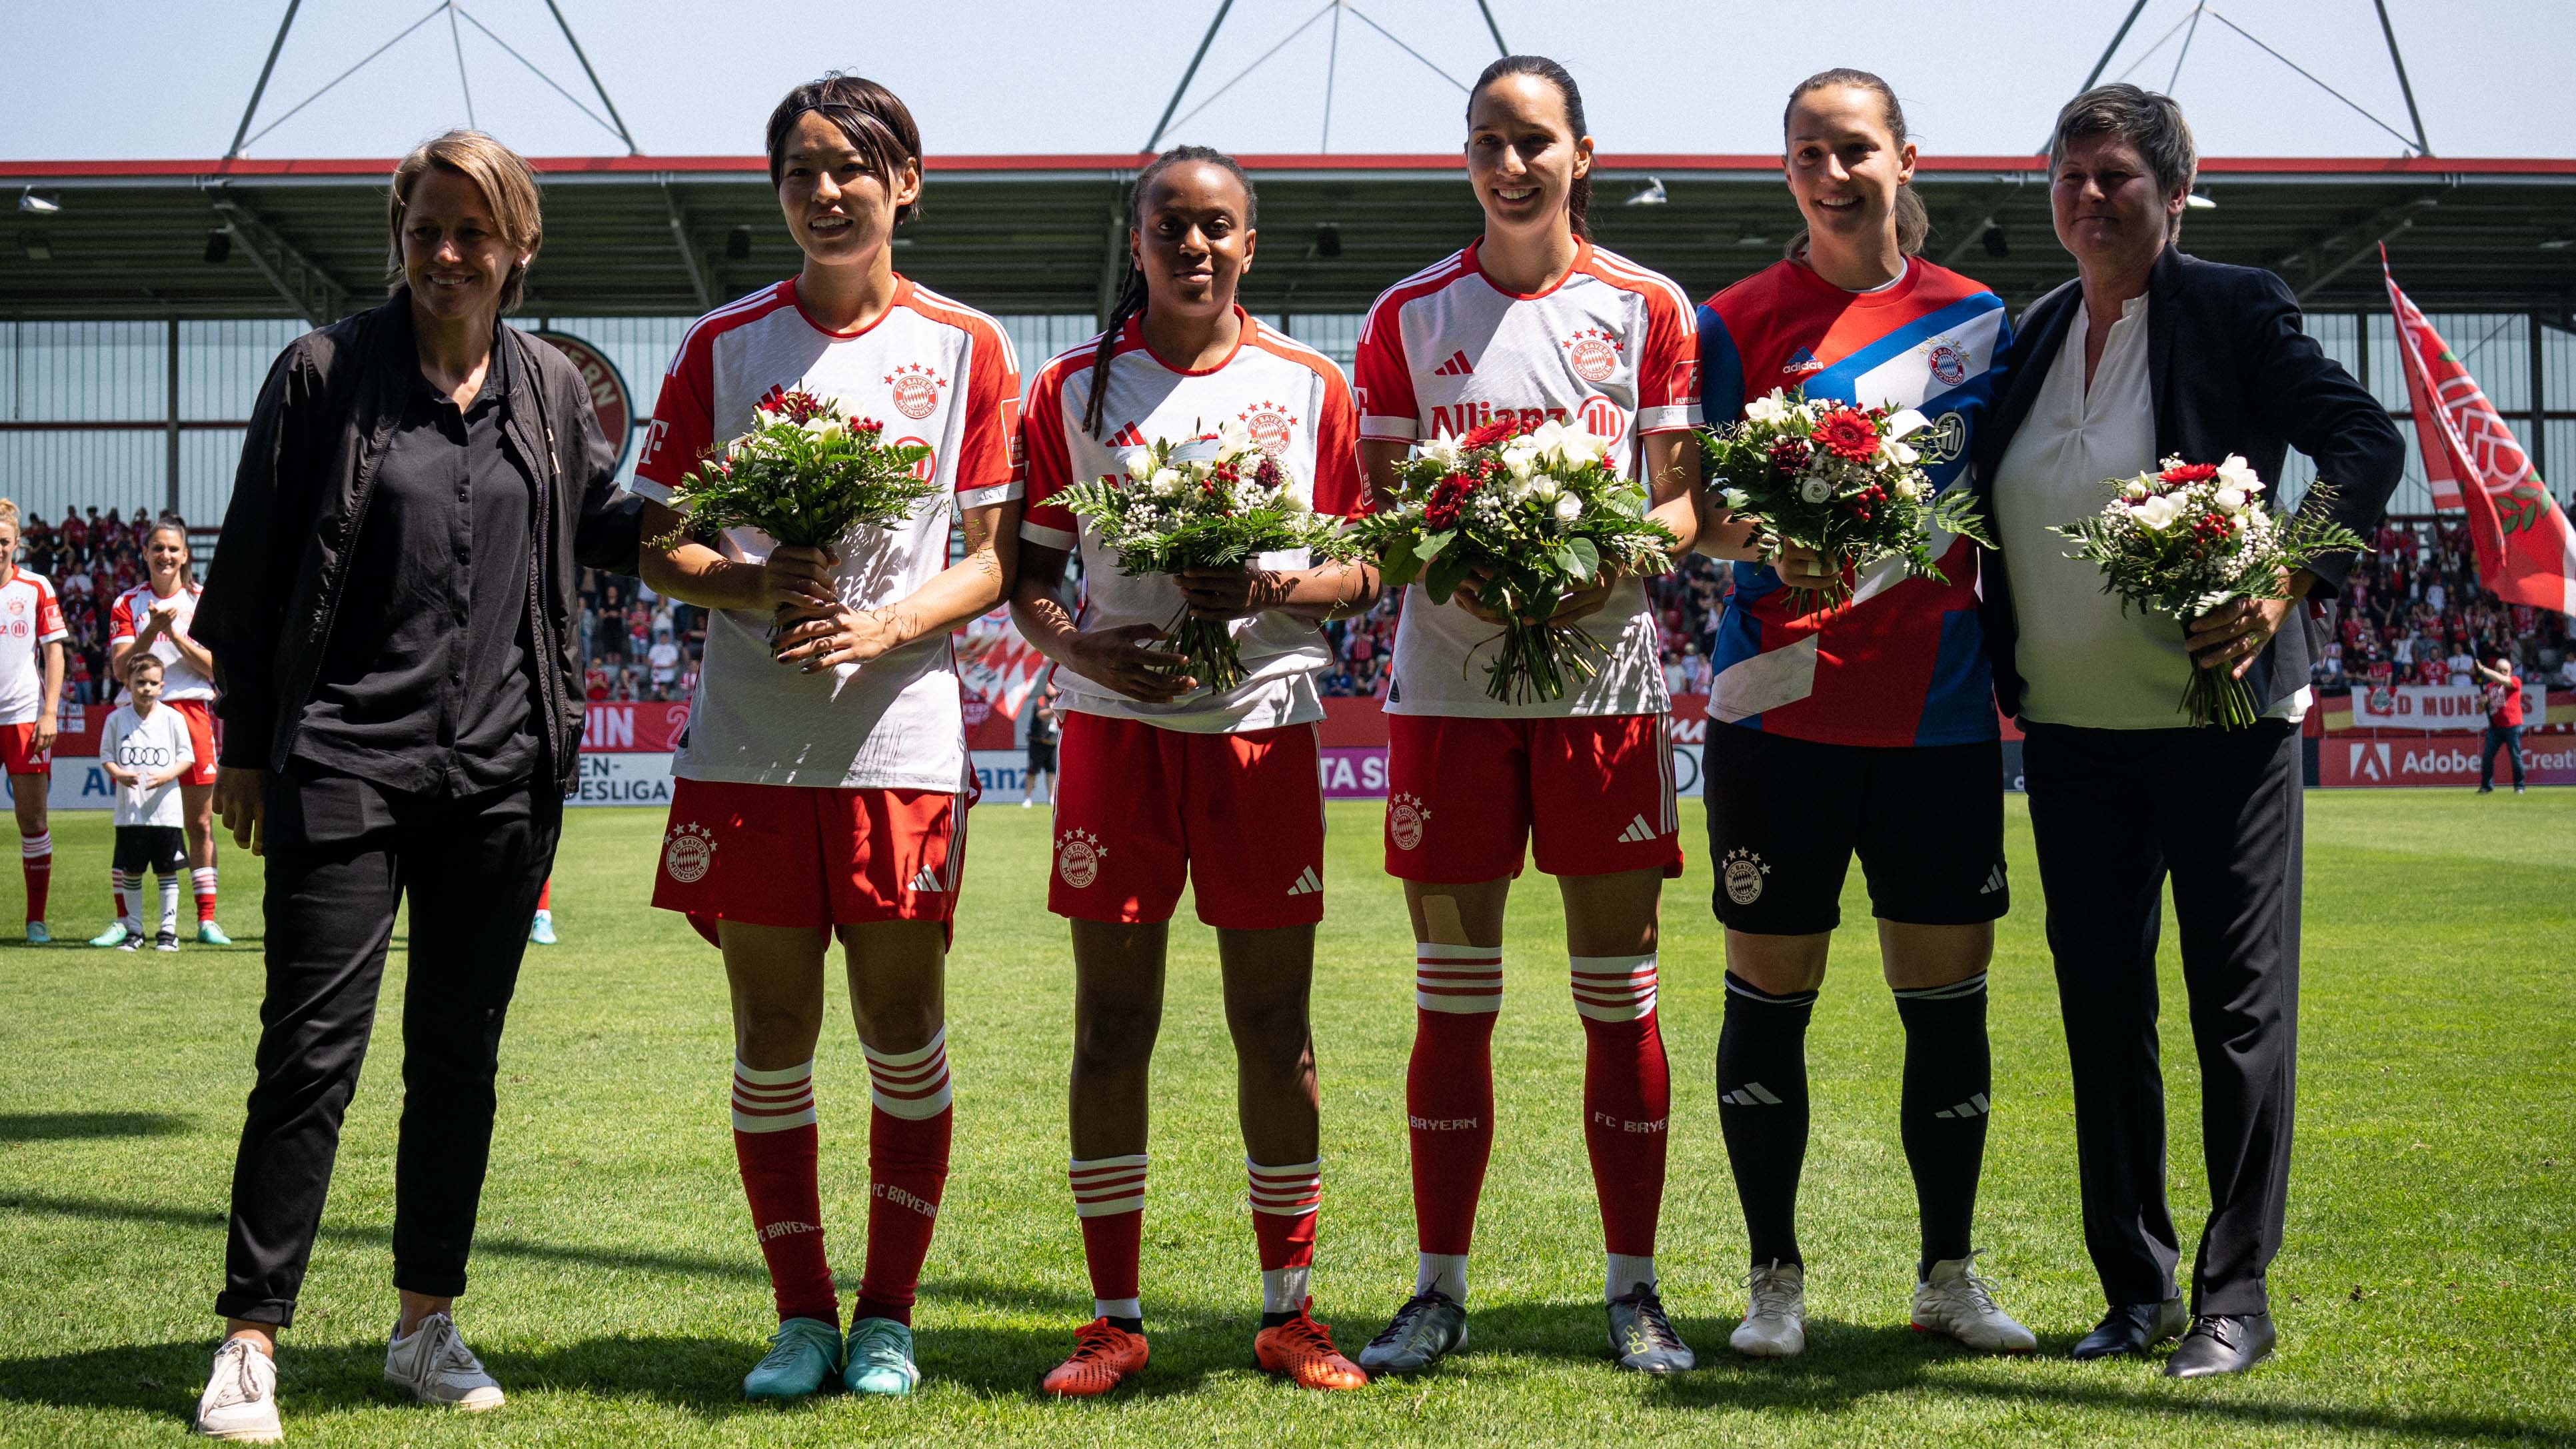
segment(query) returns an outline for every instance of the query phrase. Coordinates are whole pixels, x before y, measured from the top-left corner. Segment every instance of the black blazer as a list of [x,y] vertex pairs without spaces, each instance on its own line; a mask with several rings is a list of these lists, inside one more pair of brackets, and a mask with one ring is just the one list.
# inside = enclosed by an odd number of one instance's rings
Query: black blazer
[[[2154,401],[2156,456],[2212,463],[2240,454],[2267,484],[2278,480],[2287,449],[2295,447],[2315,462],[2318,479],[2334,484],[2331,499],[2312,490],[2301,511],[2321,511],[2366,539],[2373,535],[2403,471],[2404,442],[2379,401],[2303,332],[2298,304],[2281,280],[2270,271],[2199,260],[2167,246],[2149,277],[2150,383]],[[2070,280],[2027,310],[2001,362],[2008,376],[1993,416],[1973,441],[1971,481],[1986,518],[1995,517],[1992,490],[1998,464],[2029,412],[2081,306],[2081,284]],[[2022,684],[2015,661],[2017,626],[2004,562],[1991,550],[1981,561],[1981,620],[1998,702],[2006,714],[2020,714]],[[2268,708],[2307,683],[2320,640],[2312,613],[2301,609],[2249,668],[2246,681]],[[2350,554],[2317,560],[2318,595],[2336,597],[2353,561]]]

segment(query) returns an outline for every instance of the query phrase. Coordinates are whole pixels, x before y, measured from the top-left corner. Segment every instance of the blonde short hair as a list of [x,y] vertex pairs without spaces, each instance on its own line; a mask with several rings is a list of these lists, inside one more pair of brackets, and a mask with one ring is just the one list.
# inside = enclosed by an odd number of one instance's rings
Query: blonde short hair
[[21,511],[13,500],[0,496],[0,522],[16,525],[21,522]]
[[[514,251],[533,257],[542,241],[541,199],[535,174],[525,159],[487,134],[457,128],[420,143],[396,166],[389,196],[388,291],[403,285],[402,231],[410,192],[420,177],[434,167],[465,178],[477,186],[505,243]],[[514,264],[503,285],[499,306],[504,313],[514,310],[523,298],[526,264]]]

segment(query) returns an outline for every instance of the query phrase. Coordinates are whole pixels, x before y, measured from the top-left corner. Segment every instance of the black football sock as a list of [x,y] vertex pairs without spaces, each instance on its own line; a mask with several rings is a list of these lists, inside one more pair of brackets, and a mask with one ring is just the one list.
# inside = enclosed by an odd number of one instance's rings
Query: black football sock
[[1894,992],[1906,1036],[1901,1108],[1901,1137],[1916,1186],[1921,1226],[1921,1274],[1934,1263],[1966,1257],[1971,1250],[1972,1221],[1991,1104],[1991,1058],[1987,1028],[1987,975],[1983,971],[1955,984]]
[[1805,1038],[1817,994],[1813,991],[1784,995],[1767,994],[1729,971],[1716,1072],[1721,1127],[1746,1222],[1753,1264],[1802,1264],[1794,1229],[1797,1192],[1810,1127]]

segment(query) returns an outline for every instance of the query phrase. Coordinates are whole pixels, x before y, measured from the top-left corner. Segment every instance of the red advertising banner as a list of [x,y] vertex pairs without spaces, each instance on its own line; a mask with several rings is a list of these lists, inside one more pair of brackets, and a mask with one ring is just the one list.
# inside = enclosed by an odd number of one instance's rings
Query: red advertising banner
[[687,722],[689,707],[685,702],[595,702],[588,704],[582,746],[585,752],[669,753],[676,749]]
[[[2423,736],[2408,738],[2354,739],[2329,736],[2319,746],[2319,784],[2326,788],[2434,786],[2457,788],[2476,786],[2480,776],[2480,740],[2451,736]],[[2576,785],[2576,739],[2551,735],[2536,742],[2527,737],[2521,751],[2530,783],[2542,785]],[[2510,780],[2510,764],[2500,757],[2496,761],[2499,780]]]

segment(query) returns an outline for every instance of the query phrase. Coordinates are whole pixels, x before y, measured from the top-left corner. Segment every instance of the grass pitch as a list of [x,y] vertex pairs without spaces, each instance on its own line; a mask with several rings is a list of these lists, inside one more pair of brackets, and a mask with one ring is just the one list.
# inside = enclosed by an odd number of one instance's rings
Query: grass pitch
[[[1992,990],[1997,1096],[1978,1231],[2004,1304],[2042,1334],[2042,1356],[1999,1361],[1907,1332],[1914,1210],[1894,1120],[1902,1034],[1861,930],[1848,932],[1810,1037],[1817,1110],[1803,1202],[1813,1320],[1804,1358],[1759,1364],[1728,1352],[1745,1252],[1708,1077],[1723,997],[1704,849],[1667,898],[1661,1014],[1675,1065],[1672,1173],[1659,1260],[1668,1302],[1705,1367],[1665,1382],[1616,1374],[1603,1359],[1597,1220],[1578,1131],[1581,1034],[1567,998],[1555,891],[1534,874],[1516,895],[1498,1057],[1500,1146],[1480,1219],[1471,1350],[1434,1375],[1329,1397],[1278,1386],[1250,1367],[1258,1297],[1210,935],[1178,926],[1157,1090],[1144,1283],[1156,1358],[1138,1385],[1103,1403],[1053,1404],[1034,1391],[1090,1305],[1062,1169],[1070,988],[1065,928],[1044,910],[1045,812],[979,810],[949,993],[957,1161],[917,1320],[924,1387],[912,1400],[750,1408],[737,1391],[773,1319],[732,1162],[725,1104],[731,1040],[717,959],[679,921],[644,908],[663,820],[655,811],[573,811],[554,891],[563,946],[531,950],[504,1050],[501,1119],[462,1327],[512,1395],[502,1412],[470,1420],[411,1407],[377,1379],[392,1304],[388,1244],[404,955],[396,946],[376,1057],[348,1119],[333,1196],[281,1371],[291,1443],[794,1444],[829,1440],[1190,1442],[1687,1440],[1776,1444],[1937,1442],[2492,1443],[2576,1440],[2576,1017],[2576,790],[2491,796],[2413,791],[2310,795],[2298,1150],[2287,1244],[2272,1277],[2285,1352],[2249,1380],[2175,1385],[2142,1363],[2070,1364],[2062,1353],[2099,1311],[2076,1216],[2068,1083],[2024,814],[2010,813],[2017,912],[2004,923]],[[214,1342],[226,1192],[260,999],[257,862],[226,852],[227,922],[242,946],[130,955],[71,945],[0,953],[0,1443],[177,1443]],[[1327,1114],[1318,1309],[1354,1352],[1410,1287],[1413,1260],[1400,1092],[1411,1027],[1409,939],[1398,889],[1378,871],[1375,806],[1334,805],[1316,1014]],[[865,1075],[839,984],[818,1067],[827,1221],[846,1296],[856,1277],[864,1188]],[[106,818],[58,817],[53,929],[77,941],[105,922]],[[2165,1028],[2177,1216],[2201,1216],[2196,1077],[2169,939]],[[17,921],[17,872],[0,870],[0,923]],[[1867,920],[1855,871],[1846,919]]]

